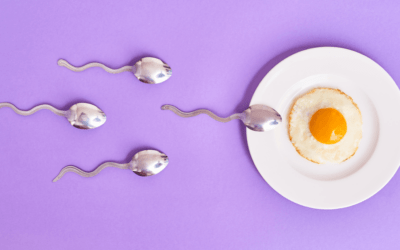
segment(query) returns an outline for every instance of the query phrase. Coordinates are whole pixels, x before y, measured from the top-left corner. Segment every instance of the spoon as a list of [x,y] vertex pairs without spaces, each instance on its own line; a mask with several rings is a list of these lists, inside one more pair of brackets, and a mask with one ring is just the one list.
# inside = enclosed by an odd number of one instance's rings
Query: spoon
[[221,122],[225,123],[235,119],[240,119],[244,123],[246,127],[252,130],[261,132],[268,131],[273,129],[282,122],[281,115],[276,111],[270,107],[265,105],[256,104],[251,106],[242,113],[234,114],[226,118],[222,118],[216,115],[210,111],[205,109],[201,109],[190,112],[184,112],[180,110],[176,107],[171,105],[164,105],[160,108],[163,110],[170,110],[179,116],[184,118],[196,116],[200,114],[206,114],[215,120]]
[[60,59],[58,61],[58,65],[63,66],[71,70],[76,72],[80,72],[92,67],[100,67],[104,69],[107,73],[117,74],[125,71],[129,71],[133,72],[136,77],[142,82],[149,84],[158,84],[163,82],[170,78],[172,74],[172,71],[169,65],[159,59],[151,57],[144,57],[137,62],[132,66],[125,66],[118,69],[112,69],[108,67],[103,64],[95,62],[91,63],[85,65],[80,67],[76,67],[70,64],[66,60]]
[[106,116],[102,110],[95,106],[91,104],[85,103],[80,103],[74,104],[68,111],[59,110],[49,105],[45,104],[37,106],[27,111],[20,110],[11,103],[0,103],[0,108],[7,107],[11,108],[15,112],[20,115],[26,116],[31,115],[39,110],[43,109],[47,109],[60,116],[66,117],[72,126],[81,129],[91,129],[96,128],[104,124],[106,120]]
[[94,170],[90,172],[86,172],[74,166],[67,166],[62,169],[58,175],[53,181],[54,182],[58,181],[65,173],[69,172],[73,172],[81,176],[86,177],[92,177],[96,175],[106,167],[116,167],[122,169],[130,169],[136,174],[140,176],[151,176],[157,174],[163,170],[167,166],[169,161],[167,155],[164,154],[156,150],[144,150],[135,154],[131,161],[129,163],[121,164],[113,162],[108,162],[104,163],[99,166]]

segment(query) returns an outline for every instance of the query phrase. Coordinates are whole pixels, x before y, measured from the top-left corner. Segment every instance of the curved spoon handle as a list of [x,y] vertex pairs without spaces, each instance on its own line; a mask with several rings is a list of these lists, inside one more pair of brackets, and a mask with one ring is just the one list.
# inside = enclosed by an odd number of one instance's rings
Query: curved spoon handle
[[206,114],[215,120],[219,122],[221,122],[225,123],[235,119],[241,119],[240,114],[234,114],[228,117],[224,118],[220,117],[216,115],[210,111],[205,109],[201,109],[190,112],[184,112],[180,110],[176,107],[172,105],[164,105],[160,108],[163,110],[169,110],[173,112],[177,115],[184,118],[192,117],[196,116],[200,114]]
[[53,181],[54,182],[55,182],[62,178],[63,175],[68,172],[73,172],[81,176],[86,177],[92,177],[96,175],[104,169],[104,168],[109,167],[114,167],[122,169],[129,169],[129,163],[125,164],[120,164],[113,162],[106,162],[97,167],[96,169],[90,172],[86,172],[74,166],[67,166],[63,168]]
[[18,114],[21,115],[26,116],[31,115],[36,112],[42,109],[47,109],[51,111],[57,115],[61,116],[65,116],[67,111],[65,111],[59,110],[47,104],[39,105],[27,111],[24,111],[19,109],[12,104],[10,103],[0,103],[0,108],[7,107],[11,108],[14,111]]
[[132,71],[132,66],[125,66],[118,69],[112,69],[108,67],[103,64],[95,62],[91,63],[85,65],[80,67],[76,67],[68,63],[66,60],[61,59],[57,61],[59,66],[63,66],[75,72],[80,72],[92,67],[100,67],[109,73],[116,74],[127,71]]

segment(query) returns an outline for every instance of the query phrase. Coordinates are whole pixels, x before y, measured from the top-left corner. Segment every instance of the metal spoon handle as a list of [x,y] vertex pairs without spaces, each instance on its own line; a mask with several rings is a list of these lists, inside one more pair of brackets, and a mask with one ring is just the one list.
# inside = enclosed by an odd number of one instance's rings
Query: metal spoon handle
[[47,109],[51,111],[57,115],[61,116],[65,116],[67,112],[68,111],[65,111],[59,110],[47,104],[39,105],[27,111],[24,111],[19,109],[12,104],[10,103],[0,103],[0,108],[7,107],[11,108],[13,111],[20,115],[26,116],[31,115],[36,112],[42,109]]
[[76,67],[68,63],[66,60],[61,59],[57,61],[59,66],[63,66],[75,72],[80,72],[92,67],[100,67],[109,73],[116,74],[127,71],[132,71],[132,66],[124,66],[118,69],[112,69],[108,67],[103,64],[95,62],[91,63],[85,65],[80,67]]
[[100,172],[105,168],[110,167],[114,167],[122,169],[129,169],[129,163],[125,164],[121,164],[113,162],[106,162],[97,167],[96,169],[90,172],[87,172],[80,169],[74,166],[67,166],[62,169],[58,175],[53,181],[54,182],[58,181],[65,173],[69,172],[73,172],[81,176],[86,177],[92,177],[96,175]]
[[224,118],[220,117],[216,115],[210,111],[205,109],[201,109],[190,112],[184,112],[180,110],[176,107],[172,105],[164,105],[160,108],[163,110],[170,110],[176,114],[177,115],[184,118],[192,117],[196,116],[200,114],[206,114],[215,120],[219,122],[221,122],[225,123],[235,119],[241,119],[240,114],[234,114],[228,117]]

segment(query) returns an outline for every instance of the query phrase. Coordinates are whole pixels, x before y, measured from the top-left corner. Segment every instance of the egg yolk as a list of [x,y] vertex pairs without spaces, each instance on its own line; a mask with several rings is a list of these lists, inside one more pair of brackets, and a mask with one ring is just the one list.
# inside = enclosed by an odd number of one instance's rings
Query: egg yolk
[[347,131],[347,126],[346,121],[343,115],[337,110],[333,108],[325,108],[321,109],[314,113],[309,123],[309,127],[312,134],[316,140],[322,143],[327,144],[334,144],[338,142],[343,138]]

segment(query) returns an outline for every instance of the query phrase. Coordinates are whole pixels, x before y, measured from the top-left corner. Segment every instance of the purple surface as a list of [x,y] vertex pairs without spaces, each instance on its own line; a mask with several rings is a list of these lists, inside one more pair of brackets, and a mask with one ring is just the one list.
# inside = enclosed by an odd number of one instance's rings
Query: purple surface
[[[393,1],[238,1],[234,2],[220,1],[70,1],[0,2],[0,102],[11,102],[24,110],[45,102],[65,110],[78,101],[90,102],[100,107],[108,115],[105,126],[95,130],[85,131],[72,128],[67,121],[44,110],[29,117],[18,116],[9,109],[0,109],[0,249],[299,249],[399,249],[400,211],[400,177],[397,173],[386,187],[369,200],[349,208],[331,211],[314,210],[297,205],[279,195],[259,176],[248,151],[244,127],[237,120],[223,125],[203,115],[192,119],[181,119],[169,112],[160,110],[161,104],[174,104],[183,109],[209,108],[223,117],[247,108],[256,87],[266,73],[282,59],[300,50],[320,46],[338,46],[361,52],[379,63],[396,81],[400,83],[400,3]],[[160,175],[144,179],[125,170],[108,168],[95,178],[87,179],[68,173],[57,183],[51,182],[63,166],[73,164],[89,171],[104,161],[128,162],[137,151],[147,148],[157,149],[169,155],[170,164]],[[173,77],[160,85],[141,84],[130,72],[112,76],[98,68],[77,74],[57,66],[57,59],[63,58],[78,66],[96,60],[118,68],[144,56],[156,56],[167,62],[173,69]]]

